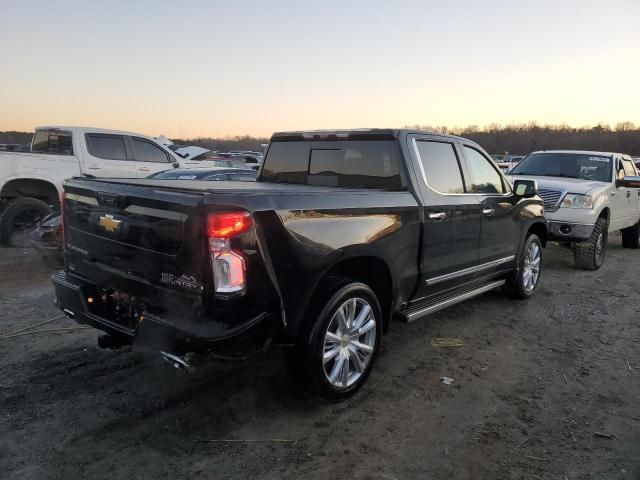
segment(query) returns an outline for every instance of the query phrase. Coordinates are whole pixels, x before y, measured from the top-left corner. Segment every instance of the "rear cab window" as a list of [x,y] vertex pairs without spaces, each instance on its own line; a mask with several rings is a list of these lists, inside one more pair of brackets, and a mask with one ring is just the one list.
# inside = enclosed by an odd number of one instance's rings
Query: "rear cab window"
[[98,158],[110,160],[127,160],[127,156],[124,137],[121,135],[94,133],[87,133],[85,136],[87,147],[89,154]]
[[71,132],[53,129],[49,130],[45,129],[39,129],[35,131],[31,149],[32,152],[59,155],[74,155],[72,137]]
[[275,141],[271,143],[264,161],[259,181],[265,182],[286,183],[336,187],[381,189],[386,190],[400,190],[404,189],[399,169],[400,150],[396,140],[353,140],[335,141]]
[[438,193],[447,194],[460,194],[465,193],[465,185],[463,179],[460,164],[453,143],[442,141],[415,139],[415,145],[419,158],[419,166],[421,170],[427,186]]

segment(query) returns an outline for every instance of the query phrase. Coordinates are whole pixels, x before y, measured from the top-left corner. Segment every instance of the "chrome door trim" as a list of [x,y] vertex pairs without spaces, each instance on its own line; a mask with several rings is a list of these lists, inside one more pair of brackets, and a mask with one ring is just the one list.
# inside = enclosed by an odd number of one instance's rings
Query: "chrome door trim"
[[510,256],[495,260],[484,264],[478,265],[436,277],[430,278],[426,280],[426,285],[434,285],[442,282],[485,270],[507,263],[515,259],[516,255],[510,255]]
[[[429,185],[421,156],[420,155],[417,143],[419,141],[426,141],[451,144],[454,150],[458,163],[462,166],[460,156],[456,148],[455,140],[447,137],[439,137],[443,140],[438,140],[424,137],[418,138],[414,137],[410,139],[413,149],[413,151],[417,158],[417,162],[424,182],[428,189],[440,195],[451,196],[457,196],[466,197],[473,196],[478,197],[483,196],[504,197],[508,197],[513,194],[512,187],[505,175],[500,172],[499,173],[503,180],[505,181],[509,191],[502,194],[480,193],[469,192],[453,193],[447,193],[441,192]],[[463,172],[461,172],[461,178],[463,182],[465,186],[465,178]],[[436,134],[430,134],[436,136]]]

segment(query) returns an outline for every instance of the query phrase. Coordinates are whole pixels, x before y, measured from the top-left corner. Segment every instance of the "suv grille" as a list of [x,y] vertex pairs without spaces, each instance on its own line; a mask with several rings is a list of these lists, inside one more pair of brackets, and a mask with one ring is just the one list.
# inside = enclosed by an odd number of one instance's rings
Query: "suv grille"
[[562,196],[563,192],[559,190],[555,190],[540,188],[538,191],[541,198],[543,199],[544,203],[545,210],[551,211],[555,211],[559,206],[559,202]]

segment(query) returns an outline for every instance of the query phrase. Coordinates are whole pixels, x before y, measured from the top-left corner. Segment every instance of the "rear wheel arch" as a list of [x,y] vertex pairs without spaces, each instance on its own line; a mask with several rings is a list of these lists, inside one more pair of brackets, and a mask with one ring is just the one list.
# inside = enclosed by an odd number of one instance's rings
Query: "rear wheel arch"
[[394,285],[391,271],[387,263],[379,257],[370,255],[359,255],[341,259],[325,270],[312,288],[309,300],[306,304],[303,312],[297,323],[296,335],[305,330],[305,325],[308,313],[313,310],[318,297],[322,295],[322,287],[329,278],[348,278],[366,285],[375,293],[381,308],[383,319],[383,328],[386,332],[393,308]]
[[10,180],[4,184],[0,193],[0,198],[7,201],[22,197],[28,197],[35,198],[55,207],[59,204],[59,190],[54,184],[46,180],[30,178],[19,178]]

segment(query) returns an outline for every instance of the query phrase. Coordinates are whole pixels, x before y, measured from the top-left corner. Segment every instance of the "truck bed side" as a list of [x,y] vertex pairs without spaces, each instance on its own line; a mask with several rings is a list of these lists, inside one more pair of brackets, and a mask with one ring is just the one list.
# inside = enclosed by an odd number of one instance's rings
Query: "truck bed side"
[[[266,315],[287,339],[295,336],[313,291],[320,278],[329,272],[347,272],[356,267],[374,272],[382,287],[401,303],[407,300],[416,287],[421,223],[416,201],[412,193],[293,185],[272,185],[265,183],[230,182],[212,187],[202,182],[185,181],[72,179],[66,183],[65,216],[69,273],[92,279],[96,291],[113,289],[135,297],[137,302],[155,306],[158,311],[148,314],[158,321],[173,324],[188,321],[187,329],[206,338],[220,337]],[[253,230],[234,239],[234,246],[246,258],[247,284],[243,294],[222,297],[213,293],[213,282],[206,244],[206,217],[211,211],[249,211],[253,221]]]

